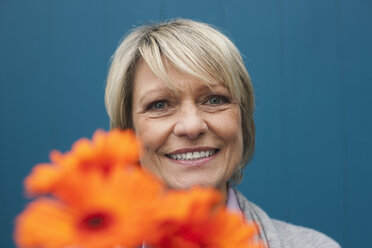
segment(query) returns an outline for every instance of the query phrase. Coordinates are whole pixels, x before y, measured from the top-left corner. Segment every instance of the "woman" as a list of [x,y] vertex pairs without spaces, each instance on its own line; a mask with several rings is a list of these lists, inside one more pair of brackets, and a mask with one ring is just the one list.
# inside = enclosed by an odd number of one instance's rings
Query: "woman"
[[254,105],[253,88],[239,51],[227,37],[208,25],[190,20],[178,19],[163,23],[139,27],[130,33],[123,41],[114,54],[108,77],[105,100],[112,128],[133,128],[142,142],[144,149],[141,161],[143,167],[157,176],[171,188],[184,189],[196,185],[210,186],[220,190],[225,197],[227,206],[231,209],[243,211],[247,219],[255,221],[259,225],[261,239],[271,248],[288,247],[340,247],[337,243],[319,232],[271,219],[261,210],[229,185],[235,185],[241,181],[243,169],[252,157],[254,150],[255,137],[253,115]]

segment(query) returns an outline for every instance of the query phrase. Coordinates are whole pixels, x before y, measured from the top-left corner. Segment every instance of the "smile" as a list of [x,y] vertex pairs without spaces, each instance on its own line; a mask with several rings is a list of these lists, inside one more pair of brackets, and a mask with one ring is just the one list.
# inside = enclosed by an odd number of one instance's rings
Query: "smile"
[[195,160],[200,159],[207,158],[215,154],[218,150],[216,149],[211,149],[213,150],[203,151],[198,151],[181,153],[171,154],[167,154],[166,156],[174,160]]

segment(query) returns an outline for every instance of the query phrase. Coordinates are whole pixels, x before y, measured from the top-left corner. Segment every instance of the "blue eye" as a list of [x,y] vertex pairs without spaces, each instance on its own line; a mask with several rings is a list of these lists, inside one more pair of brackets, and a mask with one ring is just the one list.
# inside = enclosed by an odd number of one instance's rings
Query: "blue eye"
[[221,102],[221,98],[219,97],[214,96],[210,98],[209,101],[210,104],[220,104]]
[[148,106],[148,109],[157,110],[162,110],[164,109],[169,105],[163,100],[159,101],[156,101],[152,103]]
[[226,100],[224,97],[220,96],[217,96],[213,95],[215,96],[210,96],[208,99],[207,103],[213,105],[218,105],[223,103],[227,101]]

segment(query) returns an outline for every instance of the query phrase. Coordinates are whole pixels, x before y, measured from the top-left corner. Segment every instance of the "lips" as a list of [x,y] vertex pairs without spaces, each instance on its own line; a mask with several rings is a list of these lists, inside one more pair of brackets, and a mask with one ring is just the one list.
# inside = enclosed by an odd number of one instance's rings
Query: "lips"
[[166,154],[167,157],[172,159],[175,160],[185,160],[183,161],[191,160],[195,160],[207,158],[213,155],[217,152],[218,152],[218,149],[211,149],[207,150],[203,149],[204,150],[185,151],[181,152],[175,152],[170,154]]

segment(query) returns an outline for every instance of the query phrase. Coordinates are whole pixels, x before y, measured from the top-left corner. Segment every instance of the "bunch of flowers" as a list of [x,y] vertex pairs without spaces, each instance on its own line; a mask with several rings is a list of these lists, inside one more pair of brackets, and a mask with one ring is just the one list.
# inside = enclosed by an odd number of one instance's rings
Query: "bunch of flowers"
[[54,150],[50,155],[51,163],[37,164],[25,181],[25,189],[28,196],[35,198],[16,219],[14,237],[18,248],[103,248],[140,247],[145,243],[152,248],[193,248],[210,247],[219,248],[228,247],[255,248],[262,247],[254,237],[258,234],[254,223],[245,223],[242,216],[228,212],[221,202],[222,195],[214,190],[198,187],[185,191],[168,190],[163,183],[142,169],[138,162],[140,147],[132,131],[113,130],[109,132],[97,131],[92,140],[80,139],[73,145],[71,150],[63,154]]

